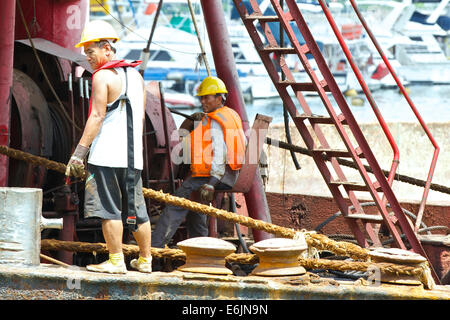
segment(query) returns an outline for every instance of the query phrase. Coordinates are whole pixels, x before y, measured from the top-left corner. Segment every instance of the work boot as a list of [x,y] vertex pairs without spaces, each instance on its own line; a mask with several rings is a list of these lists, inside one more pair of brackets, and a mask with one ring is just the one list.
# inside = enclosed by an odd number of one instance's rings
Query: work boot
[[123,274],[127,273],[126,265],[125,265],[124,261],[114,264],[110,260],[106,260],[105,262],[99,264],[93,265],[95,264],[87,265],[86,268],[88,271],[99,272],[109,273],[118,274]]
[[151,273],[152,271],[152,257],[148,258],[139,257],[139,259],[135,259],[131,260],[130,265],[133,268],[141,272],[147,273]]

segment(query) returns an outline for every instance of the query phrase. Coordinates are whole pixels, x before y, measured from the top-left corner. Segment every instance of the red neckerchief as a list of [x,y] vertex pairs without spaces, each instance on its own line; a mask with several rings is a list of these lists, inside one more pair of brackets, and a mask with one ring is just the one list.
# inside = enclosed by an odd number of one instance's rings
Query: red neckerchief
[[[113,60],[106,63],[104,65],[97,69],[93,72],[92,77],[94,77],[95,73],[99,71],[99,70],[116,68],[119,67],[135,67],[142,63],[142,61],[138,60],[131,62],[127,62],[123,59],[121,60]],[[88,116],[89,117],[91,112],[92,106],[92,88],[91,91],[90,102]]]

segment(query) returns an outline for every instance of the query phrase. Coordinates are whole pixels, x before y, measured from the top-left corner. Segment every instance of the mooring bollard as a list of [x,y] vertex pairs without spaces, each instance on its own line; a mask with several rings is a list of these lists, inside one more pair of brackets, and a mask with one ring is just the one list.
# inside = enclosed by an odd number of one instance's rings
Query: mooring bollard
[[42,229],[49,228],[62,229],[63,224],[62,219],[44,219],[42,216],[42,200],[43,198],[42,189],[30,188],[0,187],[0,263],[5,264],[40,265],[40,255],[41,233]]

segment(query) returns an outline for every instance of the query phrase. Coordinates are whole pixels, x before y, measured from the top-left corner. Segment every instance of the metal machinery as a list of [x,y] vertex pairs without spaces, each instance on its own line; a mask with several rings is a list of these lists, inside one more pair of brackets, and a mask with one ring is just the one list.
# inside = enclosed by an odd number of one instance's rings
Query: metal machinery
[[[0,7],[1,23],[5,32],[0,35],[2,66],[0,109],[1,144],[61,163],[67,162],[82,133],[88,112],[91,75],[91,70],[84,57],[73,45],[79,41],[84,26],[89,16],[89,2],[85,0],[76,1],[58,0],[19,0],[1,2]],[[43,217],[64,217],[64,229],[56,234],[44,230],[43,237],[57,237],[61,240],[101,241],[101,221],[83,219],[83,198],[84,184],[73,179],[70,185],[65,185],[63,174],[22,161],[0,156],[0,185],[12,187],[35,187],[44,189]],[[144,187],[170,192],[187,171],[170,162],[170,152],[176,143],[177,128],[169,109],[165,108],[154,86],[148,86],[147,93],[146,116],[144,142],[144,162],[143,179]],[[259,175],[256,187],[251,188],[247,201],[249,209],[256,206],[257,218],[267,221],[268,209]],[[57,258],[69,264],[86,264],[81,255],[77,255],[77,261],[73,261],[73,253],[60,251]],[[162,208],[147,201],[148,211],[150,218]],[[240,106],[239,112],[247,129],[248,123],[242,101],[233,105]],[[268,238],[269,234],[255,230],[254,238],[259,239]],[[230,73],[230,62],[222,62],[219,70]],[[239,89],[229,99],[242,99]],[[227,80],[227,86],[234,89],[235,81]],[[165,140],[170,137],[169,146]]]
[[[379,240],[371,224],[385,222],[399,247],[406,248],[398,229],[405,233],[410,246],[417,252],[426,256],[390,187],[392,175],[386,180],[330,73],[294,1],[286,1],[289,11],[283,11],[278,0],[270,0],[277,16],[263,16],[256,1],[249,1],[252,9],[249,13],[241,0],[233,0],[275,85],[298,129],[312,153],[315,161],[334,197],[361,246],[367,246],[366,232],[375,244]],[[0,61],[0,144],[66,164],[80,136],[88,113],[91,71],[85,64],[83,56],[72,47],[79,41],[89,10],[88,0],[9,0],[0,3]],[[57,236],[62,240],[100,241],[101,231],[100,221],[83,220],[83,184],[73,180],[71,186],[64,184],[64,175],[38,166],[0,156],[0,186],[39,187],[44,191],[43,217],[63,216],[64,228]],[[177,140],[166,141],[177,129],[169,110],[165,109],[158,96],[148,87],[146,110],[143,181],[145,187],[171,192],[175,182],[183,179],[184,169],[171,164],[170,152]],[[245,131],[250,128],[246,113],[220,1],[202,0],[201,2],[218,76],[224,80],[230,93],[227,104],[240,113]],[[286,80],[279,81],[279,75],[268,56],[277,53],[282,61],[284,53],[297,55],[313,81],[309,83],[297,83],[290,78],[290,71],[282,64],[282,70]],[[250,189],[245,195],[249,215],[253,218],[270,222],[267,202],[259,174],[257,174]],[[318,125],[326,123],[336,126],[345,142],[349,141],[342,126],[350,125],[359,143],[358,149],[348,143],[346,152],[329,149]],[[363,186],[347,183],[335,159],[341,156],[351,157],[356,162],[365,182]],[[301,91],[316,91],[322,98],[331,117],[315,117],[309,110]],[[367,190],[374,198],[381,216],[364,215],[360,204],[354,195],[355,190]],[[268,22],[280,22],[292,45],[289,49],[280,47],[272,37]],[[321,81],[307,66],[306,52],[314,55],[324,77]],[[321,140],[322,148],[315,148],[304,124],[305,119],[311,124]],[[293,36],[290,21],[296,22],[308,44],[300,46]],[[342,115],[333,114],[324,91],[330,91],[342,110]],[[364,156],[376,173],[378,182],[371,182],[360,160]],[[271,46],[265,47],[255,32],[255,23],[260,23]],[[324,163],[323,155],[330,157],[339,179],[334,181]],[[287,91],[292,90],[305,113],[300,116]],[[60,251],[58,259],[70,264],[74,263],[72,253]],[[387,200],[392,206],[398,225],[394,226],[385,206]],[[256,241],[267,239],[271,235],[254,229],[253,235]],[[439,148],[437,147],[424,196],[425,202]],[[342,189],[348,193],[356,212],[343,202]],[[161,209],[147,201],[149,216]],[[363,220],[363,229],[357,228],[356,219]],[[328,13],[325,1],[320,1],[324,13]],[[394,157],[392,172],[394,175],[397,163]],[[377,195],[380,187],[385,197]],[[326,16],[333,27],[332,16]],[[79,261],[75,264],[85,264],[90,261]],[[338,39],[343,37],[336,32]],[[81,260],[86,257],[77,255]]]
[[[9,47],[3,46],[2,55],[8,47],[10,54],[14,53],[13,63],[3,63],[3,73],[12,75],[10,85],[2,82],[2,88],[11,86],[10,109],[5,106],[5,95],[2,96],[2,117],[3,143],[20,150],[66,164],[80,137],[88,114],[91,74],[88,66],[84,65],[84,57],[79,53],[72,51],[74,45],[79,39],[89,10],[88,1],[21,1],[16,5],[15,1],[3,2],[1,12],[9,19],[2,18],[2,22],[15,22],[15,31],[7,35],[15,35],[14,39],[8,39]],[[40,166],[34,166],[20,160],[6,159],[2,155],[2,168],[10,168],[4,171],[0,180],[1,185],[13,187],[35,187],[42,188],[44,193],[43,212],[45,217],[64,216],[64,229],[56,235],[63,240],[72,240],[99,241],[100,221],[91,221],[83,220],[83,184],[73,180],[71,186],[64,184],[64,175]],[[143,178],[147,187],[169,191],[169,170],[170,166],[164,131],[168,131],[170,136],[177,129],[170,112],[166,109],[166,116],[163,120],[160,101],[155,95],[148,94],[146,112],[145,159],[151,166],[144,167]],[[72,254],[61,252],[59,258],[67,263],[73,263]],[[158,208],[148,202],[149,213]],[[87,69],[80,75],[79,64]],[[173,166],[175,177],[178,172],[178,166]],[[21,11],[27,24],[25,29],[22,19]]]

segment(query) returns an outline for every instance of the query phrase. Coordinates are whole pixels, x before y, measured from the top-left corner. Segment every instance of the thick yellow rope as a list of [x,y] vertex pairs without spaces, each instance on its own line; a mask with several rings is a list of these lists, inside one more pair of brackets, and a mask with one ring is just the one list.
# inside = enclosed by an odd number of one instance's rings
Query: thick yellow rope
[[[356,260],[369,261],[368,250],[347,242],[338,242],[330,239],[324,235],[282,227],[209,206],[194,202],[150,189],[143,188],[144,197],[150,198],[156,201],[185,208],[197,212],[243,225],[251,228],[265,231],[286,238],[296,238],[299,232],[302,232],[308,245],[319,250],[326,250],[339,255],[348,256]],[[419,267],[399,265],[386,263],[381,264],[353,261],[336,261],[320,259],[300,259],[299,263],[307,269],[326,269],[343,271],[348,270],[367,271],[369,267],[375,265],[381,272],[394,274],[419,275],[426,288],[433,288],[433,279],[426,263]],[[49,169],[65,173],[66,165],[4,146],[0,146],[0,152],[10,157],[28,162],[37,165],[42,165]],[[185,259],[185,254],[180,250],[152,248],[152,256],[169,256],[173,259]],[[250,261],[254,264],[257,259],[253,254],[244,256],[231,256],[226,260],[235,259],[235,261]],[[101,244],[99,249],[99,244],[88,244],[88,252],[106,251],[106,244]],[[138,253],[136,246],[124,245],[124,254]],[[41,249],[51,250],[51,241],[58,241],[43,239],[41,245]],[[76,243],[78,247],[87,245],[84,243]],[[74,251],[73,247],[69,250],[67,242],[65,250]]]
[[[143,188],[144,197],[150,198],[156,201],[184,208],[193,211],[208,215],[212,217],[219,218],[255,229],[262,230],[275,235],[286,238],[294,238],[299,231],[294,229],[278,226],[273,224],[243,216],[225,210],[219,209],[182,198],[176,197],[172,195],[150,189]],[[356,260],[367,260],[369,257],[367,250],[349,242],[338,242],[330,239],[324,235],[307,232],[303,232],[308,245],[314,247],[319,250],[326,250],[336,254],[348,256]]]
[[[421,267],[394,264],[390,263],[378,263],[355,261],[329,260],[325,259],[313,259],[299,258],[299,264],[307,269],[321,269],[343,271],[358,271],[365,272],[370,268],[377,267],[381,272],[390,274],[401,275],[411,275],[418,276],[422,274],[423,270]],[[98,254],[102,254],[109,253],[105,243],[90,243],[82,242],[64,241],[53,239],[43,239],[41,242],[41,250],[48,251],[53,251],[64,250],[74,252],[86,252]],[[157,248],[151,248],[151,253],[154,258],[166,258],[184,261],[186,260],[186,255],[181,249]],[[255,264],[259,262],[258,256],[253,254],[239,253],[232,253],[226,257],[226,261],[230,263],[251,264]],[[137,256],[139,252],[139,247],[135,245],[123,244],[123,250],[124,256],[133,255]]]
[[[197,212],[236,223],[255,229],[262,230],[280,237],[289,238],[294,238],[299,231],[290,228],[286,228],[262,221],[243,216],[220,209],[187,200],[188,199],[180,198],[161,192],[146,188],[143,188],[144,197],[168,204],[185,208]],[[362,260],[366,261],[368,258],[368,251],[354,244],[342,241],[338,242],[330,239],[324,235],[304,232],[306,242],[310,246],[314,247],[319,250],[326,250],[334,253],[338,255],[348,256],[356,260]],[[21,160],[37,165],[42,165],[49,169],[64,173],[66,169],[66,165],[64,164],[1,145],[0,148],[0,153],[16,159]]]

